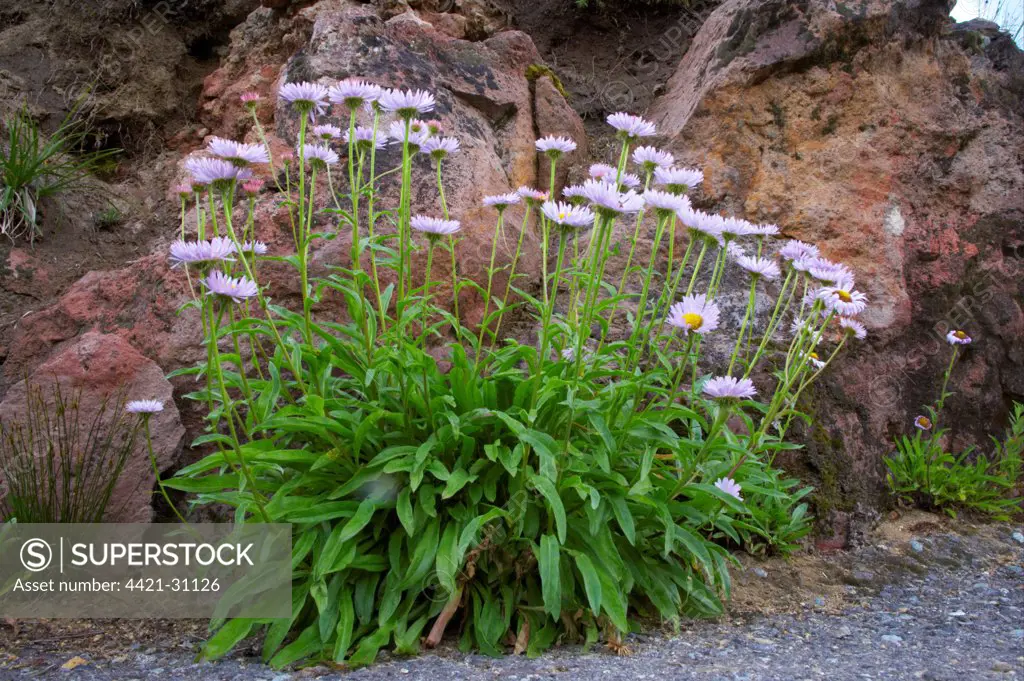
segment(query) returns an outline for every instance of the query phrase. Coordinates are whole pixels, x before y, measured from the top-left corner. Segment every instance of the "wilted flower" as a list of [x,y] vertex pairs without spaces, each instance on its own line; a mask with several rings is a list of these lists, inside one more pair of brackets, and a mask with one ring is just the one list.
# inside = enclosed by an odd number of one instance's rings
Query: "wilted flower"
[[394,113],[402,119],[408,120],[419,114],[427,113],[433,110],[436,102],[434,96],[425,90],[409,90],[387,89],[382,91],[378,101],[382,109],[388,112]]
[[644,137],[652,136],[656,134],[656,128],[654,124],[638,116],[622,112],[610,114],[607,118],[607,123],[617,130],[621,136],[629,140],[635,140]]
[[727,477],[724,477],[717,480],[714,484],[715,487],[741,501],[743,501],[741,494],[741,488],[739,484],[732,479]]
[[448,220],[420,215],[416,215],[411,220],[410,225],[418,231],[428,234],[428,236],[435,237],[453,234],[459,231],[460,227],[459,221],[455,220]]
[[170,245],[170,261],[173,268],[182,265],[199,265],[232,260],[231,256],[235,253],[234,245],[230,240],[222,237],[216,237],[210,240],[189,242],[181,240],[176,241]]
[[563,360],[569,362],[575,361],[575,349],[571,347],[567,347],[561,351],[560,355]]
[[164,407],[163,402],[158,400],[138,400],[125,403],[125,408],[127,412],[131,413],[149,415],[156,413],[162,412]]
[[306,144],[299,150],[306,162],[312,169],[323,170],[329,165],[333,165],[339,163],[339,155],[326,145],[314,144]]
[[265,146],[261,144],[242,143],[218,137],[212,137],[208,145],[210,153],[226,160],[237,166],[242,167],[255,163],[270,163],[269,155]]
[[952,345],[966,345],[971,343],[972,341],[971,337],[961,330],[953,330],[947,333],[946,338],[947,342]]
[[308,114],[310,121],[314,120],[315,116],[324,113],[327,108],[328,89],[324,86],[317,83],[301,82],[297,83],[287,83],[281,86],[279,93],[280,98],[290,103],[301,113]]
[[866,308],[867,298],[865,294],[855,290],[846,282],[839,282],[834,286],[826,286],[821,288],[817,295],[829,309],[834,311],[838,314],[847,317],[859,314]]
[[594,213],[588,208],[563,202],[546,201],[541,207],[543,214],[553,222],[564,227],[580,228],[592,224],[594,220]]
[[244,277],[233,278],[218,270],[213,270],[203,281],[208,290],[208,294],[230,299],[236,303],[240,303],[247,299],[254,297],[258,294],[258,287],[254,282]]
[[440,137],[432,136],[425,140],[421,147],[422,151],[429,154],[436,160],[441,160],[450,154],[457,152],[460,148],[460,144],[457,138],[451,137]]
[[592,179],[585,182],[583,186],[583,194],[594,206],[595,211],[608,217],[623,214],[638,213],[643,207],[643,198],[633,192],[620,193],[616,187],[610,183]]
[[918,415],[914,420],[914,426],[919,429],[923,431],[930,431],[933,425],[931,419],[923,415]]
[[674,156],[669,152],[660,150],[652,146],[640,146],[634,150],[632,156],[633,160],[636,164],[641,166],[646,173],[652,172],[659,168],[664,168],[671,167],[674,162]]
[[[374,144],[378,150],[386,148],[388,137],[377,130],[376,133],[373,128],[364,126],[356,126],[355,131],[355,143],[357,148],[365,150],[369,150]],[[343,134],[343,140],[347,145],[349,142],[349,134],[346,130]]]
[[790,240],[780,249],[779,253],[782,257],[788,260],[800,260],[819,257],[819,251],[816,246],[797,240]]
[[518,193],[505,193],[505,194],[486,196],[482,201],[483,205],[496,208],[500,212],[509,206],[520,203],[522,199]]
[[192,175],[193,184],[210,185],[221,191],[229,189],[236,180],[247,180],[253,175],[248,169],[240,168],[226,160],[215,158],[197,158],[193,157],[186,160],[184,165],[186,170]]
[[848,317],[840,316],[838,322],[841,328],[844,329],[845,333],[853,335],[858,340],[863,340],[867,334],[867,330],[865,326],[858,321]]
[[720,311],[716,304],[707,300],[706,296],[702,294],[683,297],[683,301],[672,304],[666,321],[671,325],[682,330],[687,334],[691,332],[701,334],[709,333],[717,329],[719,325]]
[[685,193],[690,189],[702,183],[704,175],[700,170],[689,168],[681,168],[669,167],[667,168],[657,168],[654,172],[654,180],[657,185],[665,185],[670,192],[677,193]]
[[714,399],[743,399],[750,398],[756,395],[757,391],[752,381],[746,378],[737,378],[729,376],[711,378],[703,385],[703,392]]
[[548,193],[526,186],[520,186],[517,190],[518,195],[527,202],[528,205],[536,206],[548,199]]
[[254,109],[260,99],[259,93],[252,91],[246,91],[240,96],[240,100],[246,108]]
[[616,177],[618,173],[617,169],[607,164],[601,163],[591,164],[589,168],[589,174],[591,178],[602,180],[611,181]]
[[193,193],[193,188],[191,184],[181,184],[174,187],[173,190],[181,199],[188,199]]
[[816,369],[820,369],[825,366],[825,362],[820,359],[819,355],[815,352],[808,353],[808,358],[810,362]]
[[686,196],[678,195],[652,189],[647,189],[642,196],[646,206],[655,210],[658,215],[662,217],[667,217],[673,213],[690,209],[690,201]]
[[772,260],[762,257],[758,257],[742,255],[736,259],[737,265],[750,273],[755,277],[763,277],[769,280],[777,279],[781,273],[779,266]]
[[547,136],[537,140],[535,146],[538,151],[546,154],[553,159],[557,159],[564,154],[573,152],[577,147],[576,143],[567,137],[557,136]]
[[324,141],[339,139],[342,137],[342,130],[337,126],[329,124],[321,124],[313,127],[311,132],[316,137]]
[[375,101],[380,97],[383,90],[380,86],[357,79],[346,79],[331,87],[328,92],[328,96],[331,102],[345,105],[349,110],[353,112],[366,103]]

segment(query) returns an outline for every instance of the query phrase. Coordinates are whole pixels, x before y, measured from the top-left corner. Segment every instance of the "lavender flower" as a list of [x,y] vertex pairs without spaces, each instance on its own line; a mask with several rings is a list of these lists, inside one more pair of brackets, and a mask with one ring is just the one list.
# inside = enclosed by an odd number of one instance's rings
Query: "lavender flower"
[[234,253],[234,245],[228,238],[216,237],[212,240],[189,242],[179,240],[173,243],[170,248],[170,261],[173,268],[182,265],[205,265],[225,261],[231,261]]
[[840,315],[848,317],[859,314],[866,308],[867,298],[865,294],[855,290],[845,282],[840,282],[835,286],[826,286],[821,288],[818,293],[818,298],[822,300],[828,308]]
[[410,223],[411,227],[421,232],[426,233],[429,237],[434,238],[453,234],[459,231],[460,227],[459,221],[455,220],[448,220],[419,215],[417,215],[412,218]]
[[425,140],[421,147],[422,151],[429,154],[436,160],[441,160],[450,154],[457,152],[460,148],[460,144],[457,138],[451,137],[440,137],[432,136]]
[[734,239],[750,235],[755,232],[754,226],[748,221],[744,219],[736,217],[728,217],[721,220],[720,227],[721,235],[727,242]]
[[757,392],[752,381],[746,378],[737,378],[729,376],[711,378],[703,385],[703,392],[712,398],[722,400],[745,399],[755,396]]
[[304,144],[301,149],[297,148],[297,152],[301,154],[307,163],[312,169],[321,170],[325,170],[328,165],[333,165],[339,162],[339,155],[326,145],[316,144]]
[[240,168],[228,161],[216,158],[197,158],[193,157],[186,160],[184,165],[186,170],[192,175],[193,184],[210,185],[221,191],[228,190],[235,182],[249,179],[253,176],[248,169]]
[[329,124],[320,124],[322,125],[317,125],[312,128],[312,134],[316,137],[326,142],[327,141],[339,139],[342,137],[342,130],[337,126]]
[[125,406],[126,411],[130,413],[147,415],[162,412],[164,408],[163,402],[158,400],[137,400],[128,402]]
[[668,168],[657,168],[654,172],[654,178],[655,184],[666,186],[667,190],[673,193],[685,193],[694,187],[702,183],[704,176],[700,170],[689,168],[682,168],[670,167]]
[[918,415],[914,420],[914,426],[919,429],[923,431],[930,431],[933,425],[931,419],[923,415]]
[[526,186],[522,186],[517,189],[518,195],[529,205],[536,206],[548,199],[548,193]]
[[720,243],[722,240],[722,235],[721,231],[723,219],[719,216],[690,208],[681,210],[678,213],[679,218],[688,229],[707,239]]
[[261,144],[254,144],[244,143],[213,136],[207,146],[210,153],[226,160],[239,167],[244,167],[256,163],[270,163],[269,155],[265,146]]
[[763,257],[757,257],[742,255],[736,259],[737,265],[748,272],[754,277],[763,277],[768,280],[772,280],[776,279],[780,276],[781,272],[778,264],[773,261]]
[[766,224],[753,225],[753,229],[752,234],[757,237],[776,236],[781,232],[777,225],[768,223]]
[[739,501],[743,501],[741,494],[741,486],[731,478],[724,477],[717,480],[714,484],[714,486],[723,492],[734,497]]
[[662,217],[667,217],[672,214],[681,211],[689,210],[691,206],[689,199],[685,196],[677,195],[652,189],[644,191],[643,198],[646,206],[654,209],[657,214]]
[[610,183],[592,179],[585,182],[583,186],[583,194],[593,205],[595,211],[607,217],[611,217],[623,214],[638,213],[643,207],[643,198],[631,191],[626,193],[620,193],[616,187]]
[[952,330],[946,334],[946,338],[947,342],[952,345],[966,345],[971,343],[972,341],[971,337],[961,330]]
[[[379,150],[386,148],[388,137],[379,131],[375,132],[374,128],[363,126],[356,126],[355,131],[355,143],[357,148],[364,150],[369,150],[373,145]],[[343,133],[343,140],[347,145],[349,142],[349,133],[347,131]]]
[[819,355],[813,351],[808,354],[808,358],[810,362],[815,369],[821,369],[825,367],[825,362],[821,360]]
[[585,207],[563,202],[547,201],[541,207],[543,214],[551,221],[563,227],[581,228],[593,224],[594,218],[593,212]]
[[367,103],[376,101],[381,95],[383,90],[380,86],[357,79],[346,79],[331,87],[328,92],[328,96],[331,102],[345,105],[352,112]]
[[599,163],[589,166],[589,174],[592,179],[611,181],[616,177],[618,173],[617,169],[607,164]]
[[310,122],[315,120],[315,116],[322,114],[327,110],[328,89],[324,86],[316,83],[304,82],[297,83],[287,83],[281,86],[279,93],[280,98],[292,104],[300,113],[308,114]]
[[[408,122],[408,142],[411,153],[417,153],[430,136],[430,132],[426,124],[421,121],[413,120]],[[407,134],[406,129],[407,123],[404,121],[393,121],[389,127],[388,136],[398,144],[405,144]]]
[[403,119],[408,120],[419,114],[427,113],[434,109],[436,102],[434,96],[425,90],[408,90],[388,89],[381,92],[378,102],[383,110],[395,114]]
[[240,244],[240,249],[235,250],[244,253],[250,253],[259,256],[265,255],[268,251],[267,245],[261,241],[247,241]]
[[669,152],[660,150],[652,146],[640,146],[635,149],[632,155],[633,160],[636,164],[641,166],[645,173],[650,173],[659,168],[667,168],[672,166],[674,162],[674,156]]
[[233,278],[218,270],[213,270],[203,281],[208,290],[208,295],[216,296],[229,299],[236,303],[240,303],[258,295],[258,287],[254,282],[244,277]]
[[518,193],[507,193],[505,194],[487,196],[482,199],[483,206],[494,207],[500,212],[509,206],[520,203],[522,199]]
[[867,330],[865,326],[858,321],[848,317],[840,316],[838,322],[841,328],[848,334],[852,335],[858,340],[863,340],[867,334]]
[[636,140],[640,138],[652,136],[656,134],[656,128],[654,124],[649,122],[638,116],[622,112],[610,114],[607,118],[607,123],[617,130],[619,135],[629,140]]
[[799,260],[815,258],[819,257],[819,251],[816,246],[797,240],[789,240],[782,248],[779,252],[782,257],[787,260]]
[[586,198],[584,194],[584,190],[582,185],[572,185],[564,188],[562,192],[563,197],[569,200],[574,205],[579,205],[585,202]]
[[619,184],[621,190],[634,189],[638,187],[641,183],[641,179],[635,173],[624,173],[620,179]]
[[684,334],[694,333],[703,334],[711,332],[719,327],[720,311],[716,304],[707,300],[706,295],[692,295],[684,297],[682,301],[672,305],[666,321],[671,325],[683,330]]
[[548,155],[551,159],[558,159],[564,154],[573,152],[577,147],[576,143],[567,137],[555,136],[547,136],[537,140],[535,144],[537,150]]

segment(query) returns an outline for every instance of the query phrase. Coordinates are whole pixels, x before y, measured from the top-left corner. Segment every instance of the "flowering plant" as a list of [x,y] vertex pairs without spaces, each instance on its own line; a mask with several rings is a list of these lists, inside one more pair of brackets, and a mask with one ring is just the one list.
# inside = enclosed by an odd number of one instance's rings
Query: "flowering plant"
[[[802,490],[771,466],[796,413],[797,400],[864,326],[850,317],[864,307],[849,269],[822,258],[814,246],[790,241],[778,256],[773,240],[779,228],[696,211],[685,194],[704,177],[698,170],[674,167],[672,155],[636,145],[656,132],[651,122],[624,113],[608,117],[622,141],[618,164],[594,166],[592,179],[557,196],[555,165],[576,147],[568,138],[539,139],[536,150],[551,160],[549,185],[482,199],[495,213],[486,278],[478,282],[459,275],[461,223],[447,209],[442,166],[460,145],[422,117],[436,105],[432,94],[381,89],[359,80],[332,88],[302,82],[281,88],[299,122],[296,152],[270,175],[292,222],[293,252],[272,256],[253,249],[255,194],[238,190],[258,169],[251,146],[232,148],[229,164],[196,163],[191,194],[182,194],[182,241],[172,252],[189,277],[205,333],[207,361],[183,371],[205,381],[190,397],[206,403],[210,429],[196,441],[217,450],[164,483],[205,503],[229,504],[240,522],[288,522],[294,524],[294,609],[290,621],[234,620],[221,624],[204,651],[215,658],[249,635],[264,631],[264,656],[276,666],[318,656],[353,665],[369,663],[383,646],[410,653],[457,629],[461,645],[488,653],[541,651],[559,638],[600,639],[617,648],[635,616],[715,615],[729,592],[729,546],[784,550],[809,529]],[[731,263],[748,273],[747,305],[740,326],[724,319],[717,300]],[[349,258],[322,278],[310,275],[312,243],[340,232],[351,237]],[[293,267],[301,285],[294,310],[274,302],[263,272],[268,259]],[[411,176],[426,163],[436,172],[437,208],[428,216],[413,213]],[[540,234],[541,272],[535,288],[518,268],[532,223]],[[719,376],[706,374],[701,345],[735,333]],[[348,120],[345,139],[314,121],[328,111],[328,97]],[[512,316],[532,316],[536,332],[518,340],[504,338]],[[398,205],[380,210],[380,182],[391,173],[398,177]],[[483,317],[472,325],[459,308],[460,292],[479,295]],[[623,236],[629,244],[620,281],[605,280]],[[654,246],[644,260],[637,238],[647,216],[654,220]],[[344,302],[345,319],[326,319],[319,311],[328,296]],[[772,288],[777,298],[769,319],[756,320],[757,304]],[[511,262],[499,263],[497,244],[512,232]],[[327,184],[330,205],[318,205],[316,188]],[[412,266],[415,251],[427,251],[423,271]],[[629,320],[625,337],[614,332],[617,317]],[[189,206],[195,208],[195,241],[189,236]],[[396,167],[380,172],[393,148]],[[638,174],[627,173],[632,150]],[[255,135],[267,146],[255,114]]]

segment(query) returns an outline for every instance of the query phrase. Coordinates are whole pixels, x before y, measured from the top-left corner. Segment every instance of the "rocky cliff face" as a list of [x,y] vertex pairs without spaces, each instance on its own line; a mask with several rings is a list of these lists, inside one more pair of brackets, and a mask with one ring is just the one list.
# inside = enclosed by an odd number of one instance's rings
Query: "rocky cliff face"
[[826,256],[850,264],[872,303],[863,317],[871,332],[869,340],[836,365],[808,404],[816,418],[802,462],[817,479],[822,513],[851,511],[856,501],[875,501],[882,490],[883,456],[890,452],[893,435],[905,432],[921,404],[933,403],[949,352],[943,337],[950,328],[964,328],[976,339],[953,378],[947,423],[956,427],[952,447],[980,444],[1003,426],[1008,402],[1024,399],[1024,95],[1024,59],[1010,40],[987,25],[951,29],[945,0],[838,2],[819,0],[727,0],[706,22],[650,113],[677,152],[705,170],[704,199],[718,208],[782,226],[784,235],[819,244]]
[[[941,338],[950,327],[964,327],[975,339],[953,380],[948,422],[958,427],[953,447],[982,442],[1003,425],[1008,401],[1024,398],[1024,60],[1010,40],[986,24],[952,27],[945,2],[933,0],[727,0],[706,18],[691,40],[669,42],[679,50],[658,49],[659,71],[675,69],[648,111],[676,156],[705,170],[706,182],[694,199],[703,207],[779,224],[787,236],[819,243],[828,256],[853,266],[872,304],[865,318],[872,335],[825,376],[808,406],[817,418],[814,430],[802,433],[808,449],[789,463],[819,488],[819,513],[841,529],[858,502],[877,505],[883,488],[881,459],[921,405],[932,401],[949,352]],[[153,361],[165,372],[196,361],[199,331],[193,319],[175,314],[187,291],[182,277],[166,268],[166,247],[178,228],[168,187],[180,176],[180,160],[210,134],[253,139],[252,125],[237,99],[251,89],[264,95],[258,113],[277,150],[294,145],[294,116],[276,104],[275,92],[282,81],[363,76],[386,85],[429,88],[438,94],[438,116],[446,132],[461,139],[463,150],[447,162],[446,195],[468,236],[462,272],[480,277],[488,254],[493,217],[479,206],[481,196],[547,181],[532,145],[537,135],[565,134],[584,142],[583,124],[543,69],[529,68],[545,61],[528,35],[509,28],[485,1],[366,4],[347,0],[230,5],[238,24],[216,52],[197,101],[192,92],[177,99],[194,120],[163,136],[164,150],[154,161],[136,164],[139,203],[151,209],[135,231],[131,264],[117,267],[112,260],[75,260],[96,271],[58,270],[59,226],[41,253],[5,249],[0,285],[13,295],[0,310],[10,322],[0,333],[0,393],[43,364],[64,367],[87,335],[93,348],[97,335]],[[260,208],[258,234],[280,253],[288,249],[287,224],[268,201]],[[438,195],[426,163],[414,192],[416,209],[436,214]],[[345,262],[349,248],[340,239],[323,246],[316,257],[321,266]],[[163,35],[185,40],[182,55],[197,51],[186,28]],[[184,424],[195,432],[199,417],[180,400]],[[569,162],[583,167],[592,160],[583,145]],[[188,380],[174,379],[177,397],[191,390]],[[463,311],[480,307],[467,288]],[[33,81],[21,72],[19,88],[29,92]],[[149,473],[139,470],[142,488],[153,483]],[[520,267],[537,270],[535,258]]]

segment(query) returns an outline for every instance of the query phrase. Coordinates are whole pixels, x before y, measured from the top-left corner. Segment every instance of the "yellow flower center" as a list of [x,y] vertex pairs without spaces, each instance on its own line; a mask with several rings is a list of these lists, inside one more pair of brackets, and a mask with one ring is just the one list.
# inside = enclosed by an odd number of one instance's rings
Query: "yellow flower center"
[[953,332],[953,335],[957,338],[962,340],[967,338],[967,334],[961,330],[957,330]]
[[814,360],[818,360],[820,359],[817,353],[815,352],[811,352],[809,356],[810,358]]
[[847,303],[852,302],[852,296],[846,291],[842,290],[838,290],[837,295],[842,302]]
[[559,215],[559,220],[560,220],[564,221],[566,219],[567,215],[566,213],[562,212],[560,212]]
[[931,428],[931,420],[926,417],[920,415],[917,420],[919,426],[926,428]]
[[697,313],[689,312],[682,315],[683,319],[690,329],[698,331],[703,324],[703,317]]

